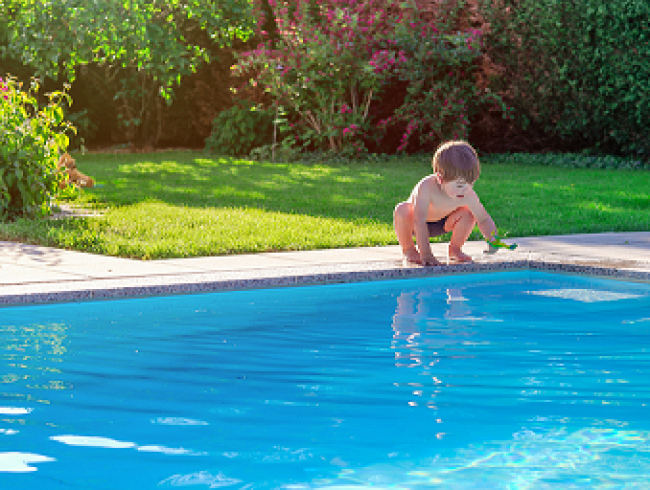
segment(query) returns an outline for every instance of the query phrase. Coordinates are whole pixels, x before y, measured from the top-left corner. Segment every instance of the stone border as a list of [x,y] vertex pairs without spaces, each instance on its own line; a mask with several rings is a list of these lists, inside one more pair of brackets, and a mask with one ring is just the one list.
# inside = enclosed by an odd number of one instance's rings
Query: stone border
[[[363,264],[353,264],[353,270],[341,270],[342,266],[297,267],[287,268],[280,274],[265,273],[261,271],[242,271],[223,274],[200,274],[190,277],[186,275],[173,277],[158,276],[130,281],[144,283],[125,285],[118,279],[69,282],[60,285],[59,291],[14,293],[0,296],[0,307],[34,304],[61,303],[65,302],[133,298],[267,288],[346,283],[375,280],[433,277],[493,271],[536,270],[613,278],[635,281],[650,282],[650,269],[643,267],[621,267],[607,261],[586,263],[575,262],[571,263],[555,261],[542,258],[536,260],[529,257],[507,261],[477,262],[469,264],[452,264],[435,267],[407,266],[393,262],[379,262]],[[630,266],[626,263],[619,265]]]

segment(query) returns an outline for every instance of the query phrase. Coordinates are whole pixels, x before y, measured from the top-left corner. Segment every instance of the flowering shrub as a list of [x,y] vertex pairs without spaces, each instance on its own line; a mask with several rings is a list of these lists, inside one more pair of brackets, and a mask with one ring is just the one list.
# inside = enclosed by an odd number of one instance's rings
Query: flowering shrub
[[[470,115],[488,101],[505,108],[498,96],[477,89],[476,76],[481,48],[480,31],[451,34],[451,26],[420,20],[419,12],[406,3],[392,0],[369,0],[362,2],[354,0],[298,0],[290,3],[276,0],[269,0],[278,28],[278,40],[262,42],[256,50],[239,54],[237,64],[233,69],[237,75],[251,77],[251,83],[264,86],[274,99],[292,111],[294,123],[288,130],[294,133],[296,142],[320,150],[325,149],[354,155],[365,151],[364,138],[380,135],[391,125],[405,129],[398,151],[406,150],[412,135],[419,134],[421,142],[438,141],[452,137],[467,138]],[[392,116],[380,121],[373,121],[371,107],[386,87],[398,78],[409,83],[403,103]]]
[[48,94],[49,103],[41,108],[36,97],[39,86],[35,80],[28,91],[23,91],[21,85],[11,78],[5,79],[0,78],[0,219],[14,219],[20,216],[33,217],[47,215],[50,211],[50,197],[54,195],[63,176],[57,169],[58,155],[66,150],[69,140],[65,133],[71,126],[65,122],[61,102],[65,100],[72,103],[66,91]]
[[396,72],[401,80],[408,82],[405,100],[392,117],[379,123],[382,128],[400,122],[406,126],[397,151],[405,151],[414,134],[419,133],[421,143],[436,143],[450,139],[468,139],[470,125],[470,116],[486,105],[492,104],[510,118],[509,110],[498,95],[476,85],[482,48],[481,31],[473,30],[466,33],[446,34],[427,22],[414,21],[398,25],[395,31],[396,44],[409,54],[400,62]]
[[363,2],[352,0],[335,0],[321,1],[314,7],[310,0],[298,0],[290,3],[270,0],[278,28],[279,39],[274,47],[270,40],[259,45],[256,50],[240,54],[234,70],[239,75],[254,74],[253,84],[263,84],[273,97],[295,115],[296,123],[290,130],[294,131],[299,142],[321,149],[327,148],[339,152],[344,151],[360,152],[366,150],[359,137],[366,131],[370,108],[388,78],[388,66],[394,61],[395,53],[386,50],[392,16],[380,0],[370,0]]

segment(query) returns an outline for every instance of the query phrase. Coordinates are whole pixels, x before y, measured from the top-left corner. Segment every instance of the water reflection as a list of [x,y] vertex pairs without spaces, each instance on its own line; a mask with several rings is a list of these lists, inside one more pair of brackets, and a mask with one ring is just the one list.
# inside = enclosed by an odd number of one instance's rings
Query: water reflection
[[[393,331],[393,337],[392,346],[395,352],[396,363],[398,367],[433,366],[440,360],[438,356],[441,349],[450,346],[460,346],[476,333],[470,322],[465,322],[461,320],[474,320],[469,300],[463,294],[463,290],[459,288],[434,291],[412,291],[402,292],[397,299],[397,305],[392,325]],[[434,357],[425,361],[423,355]]]
[[[452,359],[467,359],[472,358],[465,343],[477,333],[471,323],[463,320],[472,318],[471,303],[463,293],[463,288],[405,291],[397,297],[397,303],[392,325],[393,331],[392,348],[394,352],[396,367],[416,371],[401,377],[393,385],[410,390],[408,405],[413,406],[422,405],[437,411],[442,390],[448,385],[440,370],[440,363]],[[442,438],[444,433],[440,432],[437,437]],[[436,422],[443,423],[439,417]]]
[[592,310],[574,308],[563,312],[562,322],[557,318],[558,300],[545,294],[518,293],[499,294],[485,289],[459,288],[405,291],[398,296],[392,323],[393,332],[392,343],[395,366],[413,370],[407,375],[399,374],[400,386],[417,387],[417,398],[411,398],[409,405],[425,404],[440,406],[443,395],[447,406],[470,401],[481,407],[517,407],[523,420],[529,414],[544,413],[544,404],[553,403],[565,406],[609,406],[632,407],[645,402],[645,383],[636,365],[647,357],[635,344],[646,331],[629,329],[626,336],[620,336],[621,321],[617,310],[609,311],[596,303]]
[[0,325],[0,358],[2,366],[2,373],[0,377],[0,404],[9,405],[19,400],[23,402],[30,402],[35,401],[49,403],[43,399],[43,392],[51,390],[66,390],[71,388],[70,384],[62,380],[63,376],[59,367],[68,351],[67,325],[60,323],[52,323],[44,325]]
[[57,461],[49,456],[24,451],[27,445],[22,435],[24,426],[38,424],[32,420],[33,407],[27,406],[33,404],[50,404],[50,400],[43,396],[50,390],[66,390],[72,387],[63,380],[59,366],[68,351],[67,326],[58,322],[45,325],[0,325],[0,423],[11,428],[0,427],[0,437],[12,437],[3,443],[0,447],[9,451],[0,453],[0,473],[32,473],[37,471],[38,464]]

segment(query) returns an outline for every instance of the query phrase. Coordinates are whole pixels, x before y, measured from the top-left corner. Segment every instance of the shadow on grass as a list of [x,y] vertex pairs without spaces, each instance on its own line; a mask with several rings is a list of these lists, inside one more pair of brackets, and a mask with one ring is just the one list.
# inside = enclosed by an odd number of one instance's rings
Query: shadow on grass
[[78,166],[94,177],[99,186],[85,192],[100,202],[113,207],[151,201],[178,206],[205,208],[254,208],[285,213],[349,220],[368,220],[384,223],[392,223],[392,211],[395,204],[407,197],[414,183],[427,173],[427,163],[409,163],[401,167],[387,164],[338,164],[318,165],[257,162],[219,157],[210,157],[197,152],[183,152],[140,155],[114,155],[94,154],[76,157]]
[[[203,208],[251,208],[284,213],[391,225],[394,205],[407,198],[413,186],[431,170],[427,158],[407,158],[369,164],[310,164],[255,162],[230,158],[208,156],[201,152],[169,152],[148,154],[93,154],[77,157],[78,165],[104,186],[87,192],[98,200],[111,206],[153,201],[176,206]],[[609,170],[554,168],[540,166],[492,165],[488,161],[483,164],[483,176],[475,185],[483,203],[506,236],[519,236],[650,229],[650,200],[643,190],[650,187],[650,173]]]

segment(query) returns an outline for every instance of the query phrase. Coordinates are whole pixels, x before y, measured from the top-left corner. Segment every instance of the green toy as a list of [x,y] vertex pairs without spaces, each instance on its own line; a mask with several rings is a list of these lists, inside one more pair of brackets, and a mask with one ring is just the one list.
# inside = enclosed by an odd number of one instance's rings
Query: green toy
[[499,248],[504,248],[510,250],[514,250],[517,248],[517,244],[513,244],[509,245],[502,241],[495,231],[490,236],[486,241],[489,245],[489,249],[485,252],[491,254],[497,252]]

